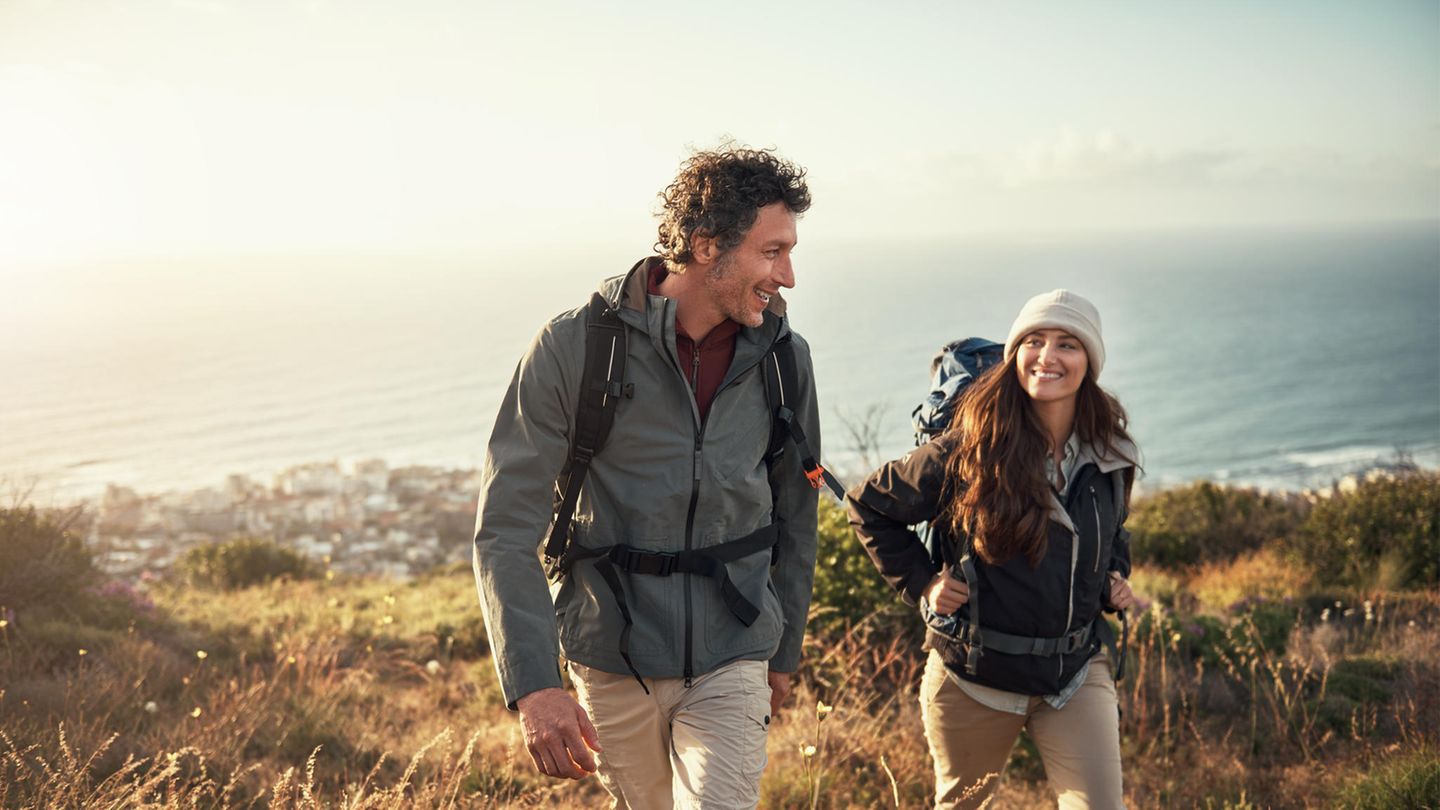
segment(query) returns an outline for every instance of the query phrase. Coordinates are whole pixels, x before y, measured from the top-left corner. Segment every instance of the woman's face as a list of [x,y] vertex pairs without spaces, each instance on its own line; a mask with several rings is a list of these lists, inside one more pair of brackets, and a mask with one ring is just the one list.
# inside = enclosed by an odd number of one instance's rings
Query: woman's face
[[1055,402],[1075,398],[1088,370],[1088,357],[1082,343],[1069,333],[1058,329],[1041,329],[1030,333],[1021,339],[1016,352],[1016,370],[1021,386],[1032,399],[1039,402]]

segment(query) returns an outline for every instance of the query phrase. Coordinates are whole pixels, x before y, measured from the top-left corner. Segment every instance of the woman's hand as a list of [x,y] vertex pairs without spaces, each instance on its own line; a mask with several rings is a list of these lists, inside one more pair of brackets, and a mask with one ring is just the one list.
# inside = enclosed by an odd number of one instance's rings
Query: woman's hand
[[1109,606],[1116,610],[1125,610],[1135,605],[1137,600],[1127,580],[1117,571],[1109,571],[1110,585],[1108,599]]
[[924,595],[932,610],[939,615],[949,615],[954,613],[968,601],[968,587],[964,581],[953,576],[951,567],[946,565],[925,588]]

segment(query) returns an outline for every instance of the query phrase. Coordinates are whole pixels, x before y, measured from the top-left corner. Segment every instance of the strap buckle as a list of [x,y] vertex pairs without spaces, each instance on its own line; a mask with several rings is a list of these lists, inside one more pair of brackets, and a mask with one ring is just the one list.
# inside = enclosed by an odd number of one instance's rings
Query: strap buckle
[[608,557],[615,566],[630,573],[636,573],[657,576],[669,576],[675,572],[678,562],[678,554],[671,552],[656,552],[642,550],[616,544],[610,551]]
[[1088,642],[1090,638],[1090,626],[1088,625],[1068,635],[1063,649],[1063,653],[1068,654],[1072,654],[1081,650]]
[[826,472],[823,466],[817,463],[813,468],[805,470],[806,477],[813,488],[818,490],[823,488],[826,484],[824,478]]

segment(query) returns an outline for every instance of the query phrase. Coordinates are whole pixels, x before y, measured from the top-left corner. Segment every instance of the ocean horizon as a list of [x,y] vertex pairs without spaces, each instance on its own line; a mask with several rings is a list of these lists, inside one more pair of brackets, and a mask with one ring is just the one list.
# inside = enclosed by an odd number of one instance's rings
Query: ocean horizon
[[[972,334],[1000,339],[1027,297],[1059,286],[1095,300],[1104,321],[1108,360],[1101,382],[1127,406],[1151,489],[1200,480],[1287,490],[1323,486],[1348,473],[1404,459],[1428,468],[1440,467],[1440,227],[1429,222],[1356,228],[1186,232],[1045,239],[811,246],[803,240],[795,258],[798,286],[787,294],[792,324],[813,349],[828,460],[855,475],[864,465],[846,426],[873,428],[872,462],[899,455],[914,445],[909,413],[926,393],[930,358],[943,343]],[[160,289],[130,287],[114,269],[84,269],[36,294],[27,318],[8,318],[0,355],[0,483],[44,505],[95,497],[111,482],[147,493],[218,486],[229,473],[263,477],[295,464],[381,458],[392,464],[478,468],[501,396],[522,351],[545,319],[581,304],[602,278],[624,272],[644,252],[605,249],[534,254],[521,263],[463,258],[333,257],[177,263]]]

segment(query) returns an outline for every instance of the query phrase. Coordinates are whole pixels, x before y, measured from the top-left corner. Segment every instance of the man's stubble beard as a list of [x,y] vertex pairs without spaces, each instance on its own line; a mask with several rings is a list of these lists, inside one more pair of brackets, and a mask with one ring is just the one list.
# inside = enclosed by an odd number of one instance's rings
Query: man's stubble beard
[[744,326],[759,326],[751,320],[763,321],[763,315],[758,315],[753,319],[747,305],[750,292],[749,288],[737,289],[731,281],[731,277],[738,271],[737,263],[732,250],[721,254],[712,267],[706,272],[706,286],[724,316]]

